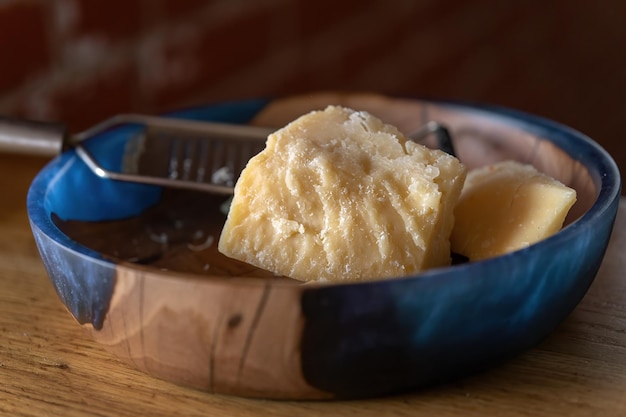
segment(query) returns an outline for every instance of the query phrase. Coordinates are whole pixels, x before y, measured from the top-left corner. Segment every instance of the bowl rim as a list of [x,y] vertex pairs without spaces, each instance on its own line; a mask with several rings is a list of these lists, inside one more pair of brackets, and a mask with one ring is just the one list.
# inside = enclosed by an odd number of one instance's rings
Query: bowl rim
[[[588,136],[573,128],[546,118],[511,108],[485,103],[455,100],[443,100],[414,98],[415,101],[431,104],[462,112],[490,118],[550,141],[588,169],[593,177],[592,167],[597,169],[597,178],[592,178],[601,184],[592,205],[579,217],[553,235],[541,241],[519,250],[492,258],[463,264],[433,268],[411,275],[374,280],[356,281],[302,283],[279,280],[273,280],[272,285],[300,288],[351,286],[360,286],[390,281],[421,280],[435,279],[452,271],[456,272],[455,276],[471,275],[472,270],[478,268],[487,268],[491,265],[497,265],[512,258],[524,257],[536,250],[543,250],[553,245],[565,242],[572,238],[582,226],[594,223],[607,214],[621,193],[621,178],[619,169],[613,158],[603,147]],[[163,279],[186,280],[201,280],[207,282],[228,282],[234,285],[267,285],[270,279],[255,277],[234,277],[203,275],[187,272],[163,270],[148,266],[136,264],[129,261],[108,259],[98,252],[73,240],[59,229],[53,222],[44,202],[46,193],[55,178],[48,178],[49,171],[60,164],[66,164],[73,158],[77,158],[71,149],[52,159],[35,177],[27,193],[27,211],[31,227],[36,227],[46,236],[76,255],[104,265],[127,267],[145,272],[152,272]],[[215,106],[220,103],[202,105],[170,113],[176,117],[196,117],[195,112],[200,108]],[[229,103],[235,105],[245,101],[241,100]]]

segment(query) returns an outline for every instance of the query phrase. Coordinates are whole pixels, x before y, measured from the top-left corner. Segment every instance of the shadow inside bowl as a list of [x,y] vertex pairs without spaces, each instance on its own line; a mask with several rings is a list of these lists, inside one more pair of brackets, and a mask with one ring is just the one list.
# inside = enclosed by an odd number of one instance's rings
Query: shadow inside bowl
[[218,252],[217,244],[221,230],[226,219],[224,205],[228,203],[227,197],[199,192],[173,189],[164,190],[158,203],[138,215],[123,219],[92,222],[88,221],[64,220],[52,212],[53,222],[62,232],[78,243],[94,250],[114,262],[125,261],[157,269],[203,275],[237,277],[276,278],[272,273],[225,256]]

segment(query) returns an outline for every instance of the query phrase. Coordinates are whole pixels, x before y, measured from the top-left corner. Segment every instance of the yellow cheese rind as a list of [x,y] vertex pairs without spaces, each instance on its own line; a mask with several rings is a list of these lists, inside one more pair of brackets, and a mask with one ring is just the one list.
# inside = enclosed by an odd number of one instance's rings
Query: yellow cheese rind
[[219,250],[226,255],[281,275],[304,281],[362,280],[406,275],[431,267],[447,265],[451,262],[449,237],[453,226],[453,211],[465,177],[465,167],[455,158],[438,150],[432,150],[408,140],[400,131],[369,114],[341,107],[330,106],[324,110],[306,114],[268,137],[265,150],[250,160],[237,182],[231,207],[219,241]]
[[472,260],[486,259],[521,249],[546,238],[560,230],[570,209],[576,201],[576,191],[554,179],[538,171],[532,166],[513,161],[505,161],[500,163],[476,169],[469,172],[455,211],[455,224],[451,237],[452,251],[465,256]]

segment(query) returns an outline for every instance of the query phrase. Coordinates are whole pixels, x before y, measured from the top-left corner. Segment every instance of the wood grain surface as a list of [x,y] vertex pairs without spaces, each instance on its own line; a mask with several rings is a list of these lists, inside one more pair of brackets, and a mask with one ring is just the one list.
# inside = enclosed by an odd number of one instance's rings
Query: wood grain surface
[[422,415],[455,416],[626,416],[626,282],[623,278],[626,262],[623,249],[626,245],[626,206],[621,207],[608,253],[594,284],[583,301],[564,323],[542,344],[498,368],[451,384],[408,394],[364,401],[285,402],[256,400],[205,393],[152,378],[120,362],[89,337],[64,309],[47,278],[30,233],[25,206],[27,186],[46,161],[29,157],[0,156],[0,188],[3,193],[0,206],[0,415],[15,416],[257,416],[316,416],[320,415],[399,416]]

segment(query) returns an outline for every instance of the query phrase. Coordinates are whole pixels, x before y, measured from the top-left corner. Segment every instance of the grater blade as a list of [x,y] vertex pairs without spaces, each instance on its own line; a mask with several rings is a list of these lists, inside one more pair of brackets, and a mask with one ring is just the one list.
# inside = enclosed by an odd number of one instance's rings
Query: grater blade
[[[249,160],[264,148],[266,139],[273,130],[259,127],[195,121],[138,115],[120,115],[76,137],[74,146],[78,155],[95,174],[103,178],[179,188],[191,189],[221,194],[232,194],[234,185],[239,175]],[[131,127],[129,135],[118,170],[106,169],[94,154],[87,149],[86,139],[104,131],[122,127]]]

